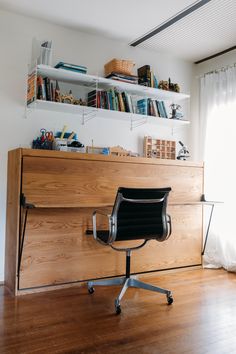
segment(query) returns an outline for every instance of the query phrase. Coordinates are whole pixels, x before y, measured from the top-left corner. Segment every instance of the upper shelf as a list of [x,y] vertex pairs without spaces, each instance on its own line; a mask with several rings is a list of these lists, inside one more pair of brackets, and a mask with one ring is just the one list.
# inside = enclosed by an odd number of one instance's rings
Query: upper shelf
[[151,98],[155,98],[161,100],[179,101],[190,97],[190,95],[186,94],[163,90],[130,83],[121,82],[92,75],[78,73],[71,71],[60,69],[56,69],[52,67],[44,65],[38,65],[37,70],[38,74],[56,80],[95,88],[96,86],[100,89],[109,89],[113,87],[126,91],[126,92],[134,95],[143,96]]

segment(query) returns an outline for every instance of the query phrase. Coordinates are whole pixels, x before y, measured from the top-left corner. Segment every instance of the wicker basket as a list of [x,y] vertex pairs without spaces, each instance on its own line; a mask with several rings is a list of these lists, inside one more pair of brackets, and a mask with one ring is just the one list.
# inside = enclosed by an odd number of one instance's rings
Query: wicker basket
[[132,75],[132,70],[135,64],[133,61],[129,60],[112,59],[112,60],[104,65],[104,70],[105,76],[106,76],[113,72],[129,75]]

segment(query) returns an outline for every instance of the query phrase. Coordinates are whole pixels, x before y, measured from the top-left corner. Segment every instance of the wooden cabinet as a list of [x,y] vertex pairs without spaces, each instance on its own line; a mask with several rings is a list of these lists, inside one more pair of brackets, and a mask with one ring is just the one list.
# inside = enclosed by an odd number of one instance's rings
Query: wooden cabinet
[[[14,294],[34,291],[42,286],[45,291],[49,287],[63,286],[93,278],[100,278],[124,274],[125,255],[115,252],[108,247],[100,245],[94,241],[93,237],[85,234],[86,229],[91,229],[92,213],[95,208],[112,205],[119,186],[134,187],[173,187],[169,199],[168,212],[172,215],[173,233],[169,240],[162,243],[152,241],[145,247],[136,253],[132,260],[131,271],[135,273],[197,265],[201,265],[202,225],[202,206],[194,203],[200,200],[203,189],[203,165],[184,161],[176,161],[126,157],[119,157],[51,151],[45,151],[26,149],[18,149],[9,152],[8,169],[7,235],[6,240],[6,261],[5,274],[6,284]],[[26,202],[33,205],[34,209],[29,209],[25,233],[24,245],[18,275],[19,257],[19,251],[22,239],[24,209],[19,205],[23,194]]]

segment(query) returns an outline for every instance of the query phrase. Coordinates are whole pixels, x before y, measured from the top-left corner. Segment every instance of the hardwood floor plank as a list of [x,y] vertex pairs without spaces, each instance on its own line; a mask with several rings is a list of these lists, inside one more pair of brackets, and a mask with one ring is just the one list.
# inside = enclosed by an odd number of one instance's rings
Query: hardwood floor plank
[[123,312],[118,316],[114,314],[114,300],[119,292],[119,287],[97,287],[94,294],[89,295],[85,286],[53,291],[45,293],[26,295],[13,298],[0,286],[0,354],[46,354],[56,353],[60,354],[101,353],[188,354],[236,354],[236,339],[235,335],[236,321],[236,304],[234,300],[236,296],[236,274],[220,270],[197,269],[178,273],[148,275],[140,277],[144,281],[172,290],[174,297],[174,303],[170,307],[166,303],[166,299],[163,295],[137,289],[128,289],[121,303]]

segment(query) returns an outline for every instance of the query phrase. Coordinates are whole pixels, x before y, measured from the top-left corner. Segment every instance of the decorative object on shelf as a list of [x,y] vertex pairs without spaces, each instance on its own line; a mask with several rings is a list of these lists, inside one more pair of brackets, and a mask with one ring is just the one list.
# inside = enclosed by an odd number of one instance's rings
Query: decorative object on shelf
[[167,159],[171,159],[175,160],[176,156],[176,143],[175,141],[156,139],[149,136],[145,136],[144,139],[144,157],[151,158]]
[[71,90],[70,89],[69,94],[61,95],[60,96],[61,103],[65,103],[69,104],[80,105],[86,106],[87,104],[88,103],[80,98],[78,99],[74,97]]
[[33,38],[32,47],[32,63],[34,63],[35,65],[36,61],[38,65],[42,64],[43,65],[51,66],[52,64],[52,40],[39,40],[35,38]]
[[60,62],[55,65],[56,70],[57,69],[61,69],[65,70],[72,71],[85,74],[87,73],[87,67],[79,65],[66,63],[62,62]]
[[32,148],[35,149],[39,149],[52,150],[53,148],[54,136],[52,131],[48,131],[44,128],[43,127],[40,131],[41,135],[34,139],[32,143]]
[[111,147],[109,148],[110,152],[111,155],[120,156],[130,156],[130,151],[127,150],[120,146],[113,146],[115,147]]
[[168,81],[161,80],[159,83],[158,88],[164,90],[170,91],[178,93],[180,93],[180,88],[178,84],[176,83],[172,83],[170,77]]
[[180,92],[180,88],[178,84],[176,83],[172,83],[170,77],[168,82],[169,84],[169,90],[175,92],[179,93]]
[[132,71],[135,64],[132,60],[127,60],[115,59],[115,58],[113,59],[104,65],[104,70],[105,76],[106,76],[112,73],[112,72],[129,75],[132,75]]
[[174,103],[170,105],[170,107],[172,111],[171,110],[171,115],[170,119],[181,119],[183,116],[184,115],[180,112],[178,112],[181,108],[182,107],[178,104],[174,104]]
[[159,83],[158,88],[164,90],[168,91],[169,89],[169,85],[168,81],[164,81],[162,79]]
[[181,146],[181,148],[178,153],[177,159],[180,160],[185,160],[190,157],[190,156],[187,146],[185,146],[180,140],[179,143]]

